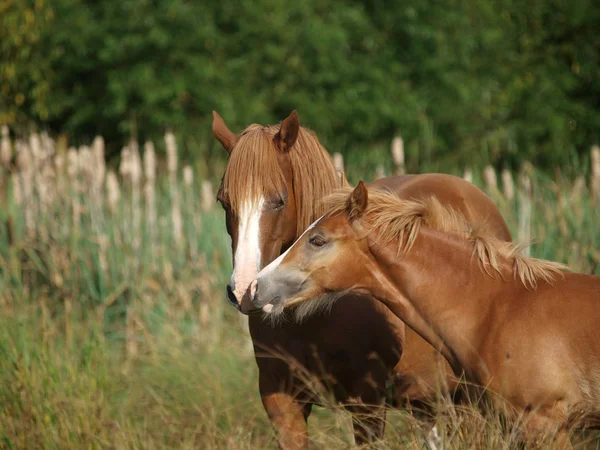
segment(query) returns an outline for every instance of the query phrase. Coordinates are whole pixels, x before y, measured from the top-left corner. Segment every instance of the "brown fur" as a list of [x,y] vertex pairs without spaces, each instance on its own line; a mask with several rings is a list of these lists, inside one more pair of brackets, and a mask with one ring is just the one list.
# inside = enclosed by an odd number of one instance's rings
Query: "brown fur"
[[[519,278],[528,289],[535,289],[539,279],[552,284],[556,276],[568,269],[566,265],[554,262],[523,256],[520,252],[524,244],[502,241],[490,235],[485,224],[469,223],[461,212],[443,204],[434,196],[419,200],[408,200],[400,198],[391,191],[380,190],[369,192],[368,206],[361,221],[366,233],[376,233],[375,243],[384,246],[396,239],[398,243],[398,256],[406,254],[414,244],[422,226],[427,226],[436,230],[470,241],[474,244],[474,253],[481,263],[481,267],[488,275],[493,276],[495,272],[501,276],[506,275],[501,264],[502,258],[512,263],[514,276]],[[349,195],[353,192],[354,188],[344,188],[324,198],[322,203],[327,207],[330,216],[346,212]]]

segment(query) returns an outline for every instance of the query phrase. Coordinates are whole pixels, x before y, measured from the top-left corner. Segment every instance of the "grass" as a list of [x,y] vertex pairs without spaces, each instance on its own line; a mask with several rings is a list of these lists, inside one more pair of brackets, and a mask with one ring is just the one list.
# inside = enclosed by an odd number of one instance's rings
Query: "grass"
[[[41,189],[35,186],[30,197],[17,205],[13,194],[14,184],[4,183],[4,207],[0,209],[0,448],[15,449],[223,449],[276,448],[276,442],[258,396],[257,372],[243,318],[225,303],[223,289],[231,271],[230,244],[220,209],[202,210],[199,181],[190,186],[178,182],[183,235],[178,242],[172,228],[173,205],[172,186],[163,176],[155,187],[156,228],[149,228],[142,190],[139,207],[134,201],[132,180],[121,180],[122,197],[116,211],[110,212],[103,197],[95,204],[84,173],[79,175],[83,187],[78,191],[69,188],[44,207],[37,195]],[[532,255],[569,263],[578,271],[599,274],[600,213],[586,189],[569,181],[532,171],[533,189],[531,233],[539,242],[532,249]],[[516,438],[502,426],[501,419],[485,417],[471,407],[458,414],[454,408],[443,408],[436,422],[449,448],[512,448]],[[314,408],[308,425],[312,442],[316,448],[346,448],[353,445],[349,415],[325,395],[323,401],[329,408]],[[424,432],[405,411],[389,411],[385,441],[378,445],[382,448],[422,448]],[[519,199],[509,200],[490,187],[490,192],[508,221],[514,236],[518,236]],[[73,220],[74,198],[82,211],[78,226]],[[138,227],[134,217],[138,213],[143,217]],[[587,447],[596,448],[596,441],[590,440]],[[484,186],[476,172],[475,183]],[[28,213],[35,221],[27,225]]]
[[268,424],[256,395],[256,375],[251,361],[237,349],[234,339],[220,346],[218,351],[187,345],[174,345],[170,339],[159,340],[155,353],[141,355],[129,364],[125,364],[118,346],[102,340],[92,323],[76,329],[74,342],[67,342],[59,337],[49,339],[31,322],[32,314],[19,314],[1,322],[2,383],[0,387],[0,434],[4,448],[58,448],[62,449],[103,448],[182,448],[261,448],[272,447]]

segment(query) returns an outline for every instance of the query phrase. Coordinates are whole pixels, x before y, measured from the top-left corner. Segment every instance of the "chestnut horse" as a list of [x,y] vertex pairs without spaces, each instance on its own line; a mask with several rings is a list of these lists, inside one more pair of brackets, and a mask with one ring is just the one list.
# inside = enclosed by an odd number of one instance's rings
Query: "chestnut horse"
[[311,311],[310,300],[326,292],[351,290],[374,296],[436,348],[440,349],[456,374],[464,373],[467,380],[478,386],[485,386],[493,405],[509,417],[522,423],[522,436],[526,441],[553,436],[559,447],[571,448],[567,430],[572,427],[599,427],[600,418],[600,276],[563,273],[564,265],[522,256],[517,245],[491,238],[461,214],[433,197],[419,201],[399,199],[395,194],[368,190],[362,182],[353,191],[346,189],[328,198],[330,212],[311,226],[292,247],[262,271],[252,286],[254,306],[268,312],[279,312],[287,304]]
[[[351,294],[345,297],[343,305],[333,305],[331,312],[312,316],[301,323],[269,324],[260,313],[249,315],[249,326],[259,370],[259,390],[264,407],[276,431],[281,448],[305,448],[308,444],[306,423],[314,400],[295,368],[299,366],[309,373],[320,376],[332,389],[336,399],[353,410],[356,443],[382,437],[384,425],[383,409],[377,406],[385,400],[386,384],[393,373],[397,373],[395,397],[403,401],[409,398],[414,406],[426,406],[427,400],[435,400],[440,383],[452,390],[455,384],[450,369],[437,352],[415,333],[405,327],[387,308],[368,296]],[[226,213],[226,226],[232,241],[233,273],[227,288],[227,299],[241,312],[250,313],[251,305],[247,292],[251,282],[262,268],[284,252],[314,220],[326,211],[318,202],[341,185],[329,155],[312,132],[300,126],[298,116],[295,111],[278,126],[251,125],[238,135],[231,132],[217,113],[213,112],[213,133],[229,154],[229,161],[217,196]],[[454,176],[430,174],[392,177],[377,181],[373,186],[390,189],[403,198],[420,198],[436,195],[464,213],[468,220],[489,222],[491,235],[510,241],[509,230],[493,202],[472,184]]]

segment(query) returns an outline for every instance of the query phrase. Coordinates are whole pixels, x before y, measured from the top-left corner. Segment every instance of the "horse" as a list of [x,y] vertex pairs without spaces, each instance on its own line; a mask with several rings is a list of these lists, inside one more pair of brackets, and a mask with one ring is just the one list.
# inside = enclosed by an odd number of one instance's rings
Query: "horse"
[[485,232],[485,227],[465,219],[464,215],[433,196],[427,199],[411,200],[398,198],[393,192],[373,191],[360,182],[354,190],[345,189],[325,199],[330,212],[310,226],[296,243],[258,274],[251,286],[252,303],[270,314],[281,313],[286,305],[304,309],[305,313],[316,310],[311,300],[326,293],[351,291],[371,295],[384,304],[400,319],[442,353],[456,374],[464,374],[466,381],[483,389],[493,408],[506,416],[510,423],[521,422],[520,436],[527,444],[550,436],[560,448],[572,448],[567,430],[577,428],[597,428],[600,423],[600,338],[597,331],[600,325],[600,277],[567,272],[563,264],[522,256],[519,244],[497,240]]
[[[352,410],[355,439],[358,445],[383,436],[385,419],[382,405],[389,393],[385,383],[393,383],[395,402],[404,406],[408,400],[417,408],[425,408],[430,400],[435,400],[441,384],[450,393],[456,384],[450,368],[437,351],[401,322],[384,306],[371,297],[352,294],[344,297],[344,306],[333,305],[331,311],[308,318],[301,323],[271,324],[260,311],[253,311],[247,289],[260,270],[286,250],[325,209],[319,201],[340,187],[341,181],[330,157],[314,133],[300,125],[298,114],[294,111],[278,125],[262,126],[254,123],[238,134],[232,133],[218,113],[213,111],[213,133],[228,153],[229,159],[217,196],[225,212],[227,230],[231,238],[233,265],[233,272],[226,288],[228,301],[242,313],[249,314],[249,327],[259,373],[259,392],[264,407],[275,430],[280,448],[306,448],[308,444],[307,421],[316,400],[305,383],[305,373],[319,376],[332,389],[335,399]],[[490,233],[500,239],[511,240],[508,227],[492,201],[475,186],[457,177],[438,174],[393,176],[375,182],[372,186],[393,191],[401,197],[419,199],[435,194],[462,212],[473,222],[488,220]]]

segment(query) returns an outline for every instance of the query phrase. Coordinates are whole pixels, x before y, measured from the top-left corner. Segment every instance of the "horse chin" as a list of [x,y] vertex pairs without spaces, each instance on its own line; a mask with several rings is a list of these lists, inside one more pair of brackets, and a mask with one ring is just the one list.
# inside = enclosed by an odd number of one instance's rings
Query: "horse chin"
[[294,302],[294,307],[290,308],[293,312],[295,322],[301,323],[312,316],[322,314],[326,315],[330,314],[332,308],[335,302],[346,293],[345,291],[343,292],[329,292],[316,294],[308,298],[299,299]]
[[259,311],[262,313],[263,319],[271,323],[272,326],[280,325],[282,323],[287,321],[286,319],[287,315],[285,306],[280,302],[275,304],[269,303],[263,306]]
[[[281,302],[281,297],[279,296],[275,296],[277,297],[272,298],[269,302],[263,305],[260,309],[261,309],[263,313],[268,314],[274,314],[278,312],[276,307],[280,306]],[[255,302],[253,302],[253,305],[255,305]]]
[[263,306],[262,309],[263,312],[268,314],[273,312],[274,307],[273,304],[270,303]]

